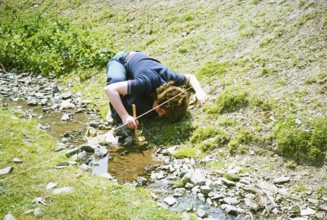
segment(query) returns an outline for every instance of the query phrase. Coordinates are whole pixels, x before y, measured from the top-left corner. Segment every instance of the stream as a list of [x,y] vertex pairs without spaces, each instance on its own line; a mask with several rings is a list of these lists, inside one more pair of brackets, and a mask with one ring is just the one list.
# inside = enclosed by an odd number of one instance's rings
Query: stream
[[[150,190],[151,194],[159,206],[175,211],[184,213],[185,219],[189,219],[191,215],[196,215],[200,219],[241,219],[250,218],[243,209],[232,206],[240,201],[232,197],[236,194],[231,193],[227,197],[220,194],[215,189],[222,188],[227,190],[227,186],[218,179],[208,179],[209,175],[202,173],[202,169],[197,169],[194,160],[186,158],[177,160],[171,157],[171,153],[176,149],[161,147],[148,148],[144,146],[123,146],[120,141],[116,146],[104,146],[105,153],[95,161],[89,153],[84,163],[91,167],[91,173],[98,175],[110,174],[119,184],[126,184],[132,187],[145,187]],[[34,78],[26,74],[18,75],[8,73],[0,75],[0,96],[3,106],[19,109],[24,112],[26,119],[37,118],[41,121],[37,128],[47,131],[52,136],[58,140],[59,145],[80,150],[87,143],[86,136],[88,129],[92,128],[97,134],[104,134],[113,128],[101,119],[93,109],[89,107],[90,101],[81,99],[81,95],[67,92],[69,88],[59,88],[59,84],[40,77]],[[226,204],[221,206],[219,200],[232,198]],[[174,186],[175,181],[184,181],[184,186]],[[75,156],[80,156],[81,152]]]

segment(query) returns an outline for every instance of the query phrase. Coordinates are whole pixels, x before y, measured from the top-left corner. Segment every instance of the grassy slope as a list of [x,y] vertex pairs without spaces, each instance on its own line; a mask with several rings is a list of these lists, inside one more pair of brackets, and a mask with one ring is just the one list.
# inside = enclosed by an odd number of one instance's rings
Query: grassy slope
[[[11,175],[1,176],[0,183],[0,215],[2,219],[9,211],[18,219],[37,219],[32,213],[24,214],[24,212],[40,207],[43,219],[154,219],[179,219],[173,213],[169,213],[167,210],[159,209],[153,201],[148,193],[141,189],[133,189],[113,183],[103,178],[86,174],[82,171],[73,166],[63,170],[54,168],[57,162],[68,161],[64,153],[55,153],[54,150],[57,146],[57,142],[50,138],[46,132],[36,129],[38,120],[27,120],[23,118],[21,113],[13,109],[7,110],[0,108],[0,121],[2,125],[0,129],[0,153],[1,157],[0,166],[2,168],[9,166],[13,166],[14,170]],[[58,183],[57,188],[66,187],[74,187],[74,193],[54,195],[51,190],[45,190],[48,182],[54,182]],[[39,196],[45,199],[46,206],[42,205],[38,205],[31,201]],[[11,161],[16,157],[24,162],[20,164],[15,164]]]
[[[160,124],[162,130],[155,141],[167,145],[176,144],[189,145],[192,136],[191,148],[211,149],[211,144],[201,144],[204,138],[197,140],[197,135],[205,132],[192,133],[192,129],[202,128],[207,132],[219,133],[216,128],[222,128],[236,144],[230,144],[230,150],[239,145],[249,145],[244,134],[252,133],[257,138],[249,137],[263,146],[272,145],[274,123],[292,117],[305,121],[326,116],[327,108],[326,102],[327,55],[326,44],[327,6],[325,1],[235,1],[154,1],[84,1],[73,0],[64,2],[52,1],[11,1],[20,5],[22,12],[41,10],[47,17],[56,14],[69,19],[75,24],[90,23],[94,30],[107,36],[114,50],[140,50],[156,57],[173,70],[177,72],[192,73],[198,76],[209,96],[208,104],[203,108],[192,108],[190,117],[176,125]],[[87,98],[93,98],[102,115],[105,115],[107,105],[103,90],[105,69],[101,72],[93,72],[94,77],[82,83],[74,76],[67,76],[62,80],[71,82],[74,90],[83,92]],[[247,95],[248,107],[222,113],[211,111],[210,107],[216,108],[217,98],[225,91],[245,91]],[[182,154],[194,156],[199,152],[187,148]],[[176,133],[185,135],[179,140],[175,141]],[[156,131],[156,123],[152,122],[152,127],[149,132]],[[37,8],[32,7],[34,3],[40,6]],[[241,154],[245,149],[238,147]]]

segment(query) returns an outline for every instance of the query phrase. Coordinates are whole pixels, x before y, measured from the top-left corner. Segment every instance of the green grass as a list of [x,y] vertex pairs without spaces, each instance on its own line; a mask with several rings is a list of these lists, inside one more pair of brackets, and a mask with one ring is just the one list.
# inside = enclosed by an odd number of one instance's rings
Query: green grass
[[[158,208],[147,191],[141,188],[134,189],[117,184],[100,177],[86,174],[79,170],[77,166],[71,166],[65,169],[54,169],[55,165],[59,162],[70,160],[62,152],[55,153],[54,150],[57,146],[57,142],[51,138],[46,132],[36,129],[38,122],[37,120],[27,120],[22,118],[22,114],[11,109],[7,110],[0,109],[0,122],[2,125],[0,128],[0,156],[1,154],[0,169],[11,165],[15,168],[12,173],[0,177],[0,214],[1,218],[10,212],[18,219],[35,219],[36,217],[32,214],[22,214],[26,211],[40,207],[42,212],[42,219],[179,219],[179,216],[164,209]],[[45,188],[49,182],[54,182],[58,183],[57,188],[69,186],[74,188],[73,193],[54,195],[51,190],[46,191]],[[37,205],[31,202],[35,197],[40,197],[44,198],[47,205]],[[13,164],[12,159],[16,157],[24,162],[20,164]]]

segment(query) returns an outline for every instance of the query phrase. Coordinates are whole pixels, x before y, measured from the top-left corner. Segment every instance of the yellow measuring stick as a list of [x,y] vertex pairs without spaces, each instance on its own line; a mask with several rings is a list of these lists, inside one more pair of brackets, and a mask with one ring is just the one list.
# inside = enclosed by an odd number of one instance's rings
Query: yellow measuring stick
[[[138,133],[139,135],[138,129],[139,128],[135,128],[135,134],[136,144],[139,145],[139,140]],[[132,104],[133,116],[135,121],[137,119],[136,112],[136,108],[135,104]]]

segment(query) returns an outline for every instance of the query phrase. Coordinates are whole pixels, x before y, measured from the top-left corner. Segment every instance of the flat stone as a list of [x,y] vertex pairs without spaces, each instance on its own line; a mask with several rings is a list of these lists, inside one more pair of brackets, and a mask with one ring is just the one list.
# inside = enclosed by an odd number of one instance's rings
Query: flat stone
[[54,188],[59,184],[54,182],[49,182],[46,187],[46,190],[49,190]]
[[23,161],[18,158],[14,158],[13,161],[15,163],[23,163]]
[[327,212],[327,205],[320,205],[319,208],[321,210]]
[[165,198],[164,201],[164,202],[170,206],[174,205],[177,201],[174,197],[170,196],[169,196]]
[[288,183],[290,181],[290,177],[279,177],[281,178],[277,178],[273,180],[273,183],[276,184],[281,184]]
[[14,167],[7,167],[0,170],[0,175],[5,175],[11,173],[13,171]]
[[316,211],[310,208],[306,208],[308,209],[301,210],[301,216],[306,216],[313,215],[317,212]]
[[76,147],[75,148],[67,150],[65,154],[65,155],[69,157],[70,156],[71,156],[80,152],[80,149]]
[[66,193],[70,193],[74,191],[74,188],[72,187],[61,187],[63,188],[55,189],[53,192],[53,194],[59,194]]
[[236,199],[238,198],[231,197],[227,197],[223,199],[223,202],[228,204],[231,205],[235,205],[240,203],[240,200]]
[[235,186],[236,184],[236,183],[232,181],[225,178],[222,178],[221,180],[224,185],[231,186]]
[[208,186],[201,186],[200,188],[200,192],[204,194],[204,195],[208,195],[212,190],[213,189]]

